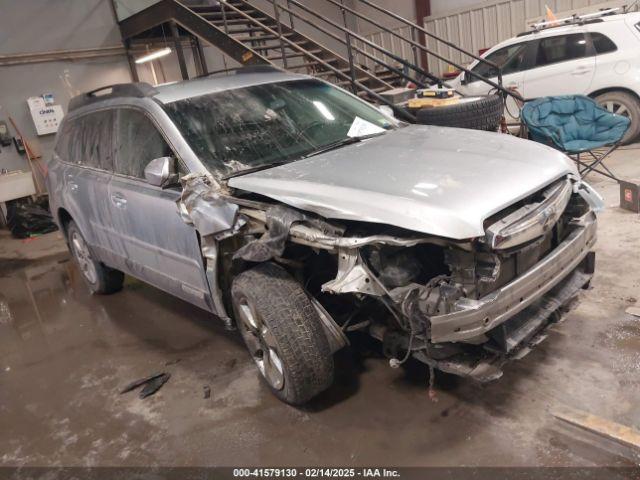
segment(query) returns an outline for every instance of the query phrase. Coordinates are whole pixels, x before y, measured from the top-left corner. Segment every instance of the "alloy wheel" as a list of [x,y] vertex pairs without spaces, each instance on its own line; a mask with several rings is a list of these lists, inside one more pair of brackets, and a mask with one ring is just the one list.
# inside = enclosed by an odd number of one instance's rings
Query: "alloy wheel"
[[239,303],[238,308],[239,322],[242,335],[254,361],[260,371],[271,387],[277,390],[283,389],[285,380],[283,366],[274,337],[268,327],[250,304],[245,297]]

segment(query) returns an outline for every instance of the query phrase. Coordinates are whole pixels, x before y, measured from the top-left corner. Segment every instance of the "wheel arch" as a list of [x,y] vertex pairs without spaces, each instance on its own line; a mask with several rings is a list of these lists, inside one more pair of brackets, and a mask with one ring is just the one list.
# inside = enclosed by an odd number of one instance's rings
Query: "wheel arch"
[[70,213],[64,208],[60,207],[57,211],[56,219],[60,228],[66,237],[67,233],[67,229],[69,224],[73,219]]
[[617,92],[627,93],[633,96],[636,100],[640,101],[640,97],[637,92],[631,89],[624,87],[605,87],[607,88],[602,88],[592,92],[588,94],[589,97],[594,98],[598,96],[606,93]]

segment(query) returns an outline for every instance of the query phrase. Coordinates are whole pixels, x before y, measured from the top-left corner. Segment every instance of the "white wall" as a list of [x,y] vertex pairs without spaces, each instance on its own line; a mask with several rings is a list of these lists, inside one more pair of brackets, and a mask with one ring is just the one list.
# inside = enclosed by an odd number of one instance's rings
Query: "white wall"
[[[120,36],[109,0],[0,0],[0,55],[121,45]],[[90,60],[62,61],[12,66],[0,66],[0,119],[9,122],[9,115],[15,120],[23,135],[37,144],[36,148],[43,152],[43,158],[50,156],[53,145],[53,135],[38,137],[27,109],[26,98],[44,93],[53,93],[56,101],[66,110],[69,99],[79,93],[108,84],[131,81],[128,64],[123,55]],[[0,168],[29,170],[26,159],[18,154],[13,146],[0,148]],[[15,136],[15,131],[9,123],[10,133]]]
[[[414,0],[373,0],[373,3],[402,17],[412,22],[416,22],[415,4]],[[355,2],[356,11],[371,18],[383,26],[391,29],[399,27],[403,25],[402,23],[381,13],[370,7],[359,2]],[[366,21],[358,19],[358,33],[365,35],[379,31],[379,28]]]

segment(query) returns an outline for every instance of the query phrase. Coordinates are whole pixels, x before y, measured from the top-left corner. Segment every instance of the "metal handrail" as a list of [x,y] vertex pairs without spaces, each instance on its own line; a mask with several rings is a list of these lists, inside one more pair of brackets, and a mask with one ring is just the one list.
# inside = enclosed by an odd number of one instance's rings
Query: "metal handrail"
[[[356,38],[360,41],[379,51],[404,65],[418,73],[428,78],[437,83],[443,83],[441,79],[406,60],[396,55],[384,48],[362,36],[353,32],[345,27],[341,26],[312,10],[298,1],[296,0],[290,0],[288,1],[308,13],[345,32],[349,32],[351,37]],[[388,64],[381,62],[385,67],[389,68]],[[416,82],[416,80],[408,76],[409,80]],[[366,52],[360,52],[367,56],[368,56]],[[335,4],[341,8],[342,8],[339,4]],[[312,25],[318,29],[317,25]],[[270,0],[274,2],[278,0]],[[404,40],[404,38],[398,37]],[[446,61],[446,59],[441,60]]]
[[[375,92],[356,80],[352,80],[349,76],[344,73],[289,39],[283,36],[279,38],[290,45],[290,46],[306,55],[344,79],[350,81],[353,85],[366,92],[377,100],[392,108],[394,112],[404,119],[413,123],[416,121],[415,117],[404,109],[397,106],[389,100],[379,95]],[[244,12],[228,2],[228,0],[220,0],[220,3],[227,6],[246,19],[259,26],[264,30],[276,36],[277,32]],[[275,66],[274,62],[269,63]]]
[[[309,9],[295,0],[289,0],[293,3],[314,16],[324,21],[330,25],[346,33],[349,33],[352,38],[355,38],[413,70],[430,78],[435,81],[439,79],[395,54],[360,35],[356,34],[334,22]],[[422,82],[404,73],[403,71],[392,66],[355,45],[350,46],[360,54],[383,66],[391,71],[417,84],[421,87],[425,86]],[[297,18],[311,25],[318,30],[348,47],[348,42],[334,33],[316,24],[312,23],[303,16],[287,8],[280,5],[279,8],[287,12]],[[240,0],[248,4],[247,0]],[[278,0],[269,0],[275,3]]]
[[[404,24],[414,28],[437,41],[443,43],[449,47],[454,49],[463,54],[480,61],[496,69],[501,70],[495,63],[485,59],[471,52],[469,52],[454,44],[435,35],[419,25],[404,18],[388,10],[373,3],[369,0],[356,0],[379,11],[380,12],[397,20]],[[364,19],[362,15],[358,12],[343,5],[338,4],[333,0],[327,0],[343,8],[348,9],[351,13]],[[370,19],[365,19],[369,22],[383,29],[386,29],[376,22]],[[455,67],[456,65],[443,59]]]
[[[430,36],[446,44],[450,44],[454,48],[495,68],[498,73],[498,83],[497,83],[482,75],[472,71],[463,66],[453,62],[439,54],[432,51],[415,40],[415,34],[412,39],[408,39],[388,28],[381,25],[371,18],[352,9],[335,0],[326,0],[343,11],[347,11],[360,18],[370,23],[400,40],[410,44],[415,54],[418,49],[423,52],[433,56],[465,72],[471,76],[480,80],[506,95],[512,96],[518,100],[523,101],[522,97],[517,93],[502,86],[502,71],[495,63],[472,54],[430,33],[425,31]],[[448,86],[445,81],[417,66],[417,61],[413,64],[348,29],[339,25],[314,11],[296,0],[287,0],[287,4],[292,4],[319,19],[346,33],[349,39],[355,38],[395,60],[412,70],[421,74],[438,84]],[[403,21],[413,29],[425,30],[411,22],[399,16],[374,5],[375,8]],[[317,25],[313,24],[303,17],[295,15],[299,18],[318,29]],[[390,66],[374,58],[371,59],[389,68]],[[360,53],[370,58],[372,57],[358,48]],[[417,83],[416,80],[403,74],[402,76]],[[354,48],[350,43],[346,43],[348,49]],[[286,7],[279,7],[290,12]],[[273,3],[278,0],[269,0]],[[346,41],[336,38],[344,43]],[[248,0],[242,0],[245,4]],[[367,2],[369,0],[358,0]]]
[[[435,39],[456,50],[496,69],[498,73],[498,84],[483,76],[436,53],[412,39],[407,39],[402,36],[365,15],[335,0],[325,0],[344,11],[348,11],[355,16],[368,22],[380,29],[408,43],[414,48],[420,49],[423,52],[433,56],[476,78],[493,87],[506,95],[511,96],[521,101],[525,101],[520,95],[502,86],[502,69],[495,63],[472,53],[468,52],[452,43],[440,38],[414,23],[396,14],[370,2],[369,0],[357,0],[409,26],[418,30],[431,38]],[[438,83],[447,85],[440,79]]]

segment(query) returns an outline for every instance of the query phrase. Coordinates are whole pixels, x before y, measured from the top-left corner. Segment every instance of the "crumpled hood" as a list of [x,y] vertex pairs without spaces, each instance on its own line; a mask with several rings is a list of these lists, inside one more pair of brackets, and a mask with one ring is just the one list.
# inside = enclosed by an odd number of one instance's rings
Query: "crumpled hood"
[[565,175],[576,172],[574,165],[565,155],[548,147],[508,135],[470,130],[430,126],[412,125],[332,151],[285,165],[229,179],[230,186],[270,197],[294,207],[316,213],[327,218],[364,221],[391,225],[423,233],[455,239],[465,239],[484,235],[483,220]]

